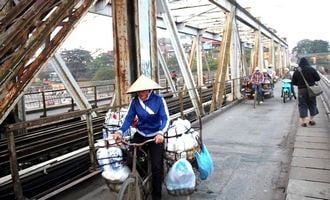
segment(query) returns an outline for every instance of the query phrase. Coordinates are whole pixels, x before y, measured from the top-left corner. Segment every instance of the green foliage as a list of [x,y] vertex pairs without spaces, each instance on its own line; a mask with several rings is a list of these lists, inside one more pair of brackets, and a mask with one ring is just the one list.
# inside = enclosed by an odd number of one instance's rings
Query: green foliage
[[293,48],[292,52],[297,54],[300,55],[315,53],[328,52],[329,42],[321,40],[313,40],[305,39],[298,42],[296,47]]
[[114,76],[113,69],[102,67],[98,69],[95,73],[92,79],[93,81],[108,80],[114,79]]
[[88,66],[88,76],[94,81],[102,80],[106,80],[113,79],[115,76],[113,66],[113,56],[109,53],[102,53],[96,57]]
[[218,61],[217,59],[210,56],[206,57],[208,59],[206,59],[210,68],[211,72],[212,71],[217,69]]
[[90,52],[85,50],[79,49],[74,49],[72,50],[66,50],[61,52],[61,55],[66,64],[70,70],[74,78],[78,81],[87,79],[89,77],[86,77],[87,67],[88,65],[93,59]]
[[114,79],[113,57],[110,53],[101,53],[95,58],[92,57],[90,52],[85,50],[77,49],[72,50],[66,50],[60,53],[63,59],[70,70],[72,74],[77,81],[86,80],[93,80],[93,81]]

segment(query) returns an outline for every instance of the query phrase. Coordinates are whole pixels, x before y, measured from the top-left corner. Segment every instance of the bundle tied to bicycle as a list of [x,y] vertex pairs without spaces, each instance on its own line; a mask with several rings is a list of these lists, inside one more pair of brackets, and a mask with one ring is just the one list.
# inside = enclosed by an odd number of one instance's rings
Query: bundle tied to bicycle
[[179,118],[180,119],[175,120],[165,136],[165,159],[169,169],[166,175],[165,180],[165,184],[169,193],[175,195],[186,195],[194,192],[196,185],[196,178],[194,168],[199,172],[199,179],[206,180],[213,171],[213,162],[211,157],[204,144],[201,143],[199,128],[192,128],[191,124],[188,120],[184,120]]
[[198,131],[191,127],[191,123],[187,120],[184,120],[180,118],[176,119],[178,120],[173,121],[173,122],[168,131],[165,135],[165,155],[167,159],[171,159],[175,161],[181,158],[188,159],[186,160],[193,161],[194,159],[194,153],[199,150],[200,145],[199,142],[200,135]]
[[[170,194],[181,195],[189,194],[195,191],[196,183],[196,177],[195,173],[198,172],[199,178],[203,180],[207,179],[213,170],[213,163],[211,157],[208,152],[205,145],[201,143],[200,136],[199,127],[193,128],[188,120],[178,119],[173,121],[173,122],[164,136],[164,158],[166,169],[165,184]],[[101,169],[103,178],[114,183],[123,183],[128,177],[132,170],[126,165],[127,163],[124,155],[127,155],[127,148],[122,144],[117,144],[112,138],[112,134],[120,128],[127,113],[127,109],[123,109],[118,112],[110,111],[107,113],[103,129],[103,139],[98,141],[97,159]],[[133,124],[132,127],[125,133],[123,133],[123,139],[130,140],[136,132]]]
[[[102,131],[102,135],[103,135],[102,139],[98,140],[96,144],[97,149],[96,155],[100,168],[102,171],[102,177],[111,182],[116,183],[121,183],[125,181],[128,177],[131,171],[129,167],[124,163],[124,156],[126,148],[124,145],[118,143],[112,139],[112,134],[120,128],[127,113],[127,109],[122,109],[118,112],[112,111],[110,110],[106,113],[105,120]],[[133,135],[136,130],[135,128],[132,128],[124,134],[125,137]]]

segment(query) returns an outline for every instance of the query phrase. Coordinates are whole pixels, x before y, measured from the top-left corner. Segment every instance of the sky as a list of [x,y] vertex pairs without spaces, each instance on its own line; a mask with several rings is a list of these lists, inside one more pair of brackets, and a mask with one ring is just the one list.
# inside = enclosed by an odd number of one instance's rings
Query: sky
[[111,17],[109,17],[88,13],[76,26],[62,45],[60,49],[73,49],[78,48],[86,50],[96,54],[101,53],[101,51],[105,52],[113,49],[112,39],[113,35],[112,30],[112,21]]
[[330,27],[327,22],[330,18],[330,0],[256,0],[236,0],[243,8],[251,7],[251,14],[256,17],[261,17],[261,22],[277,30],[280,37],[286,37],[289,45],[289,50],[295,47],[298,41],[305,39],[316,40],[316,39],[330,42]]
[[[305,39],[316,40],[314,39],[324,40],[330,42],[330,26],[326,23],[330,18],[330,0],[315,0],[311,1],[307,0],[236,0],[243,8],[250,7],[250,11],[253,16],[259,17],[262,23],[276,30],[280,37],[286,37],[289,45],[290,50],[295,47],[298,41]],[[76,27],[62,46],[62,47],[67,49],[80,48],[94,52],[98,52],[100,48],[105,51],[112,50],[112,22],[110,17],[101,16],[89,13],[84,18]]]

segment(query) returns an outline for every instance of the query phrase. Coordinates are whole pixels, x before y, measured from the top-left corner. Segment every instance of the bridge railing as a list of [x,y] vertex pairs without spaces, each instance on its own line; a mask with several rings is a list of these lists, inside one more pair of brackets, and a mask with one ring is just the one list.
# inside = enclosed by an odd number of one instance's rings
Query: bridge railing
[[[29,156],[35,158],[41,155],[44,157],[49,154],[58,155],[62,152],[67,151],[69,145],[75,146],[84,145],[83,153],[87,154],[89,151],[89,162],[85,163],[90,166],[90,171],[97,172],[97,165],[95,157],[95,148],[94,143],[100,136],[101,125],[104,121],[104,113],[110,109],[119,109],[119,107],[111,107],[108,105],[101,105],[97,108],[70,112],[57,115],[44,117],[40,119],[26,121],[7,125],[4,134],[4,138],[0,141],[4,149],[8,149],[7,153],[0,155],[1,163],[0,165],[3,169],[5,163],[10,163],[11,173],[0,178],[0,186],[8,185],[12,183],[15,188],[20,188],[24,179],[30,176],[34,176],[46,168],[57,168],[65,162],[68,162],[73,156],[63,158],[64,160],[53,159],[45,161],[41,163],[23,167],[22,163],[28,160]],[[171,119],[189,115],[189,113],[194,113],[193,107],[185,104],[190,101],[189,96],[183,94],[189,92],[185,90],[179,90],[179,100],[174,98],[170,98],[178,109],[178,114],[171,115]],[[208,106],[212,96],[212,81],[209,87],[201,87],[197,88],[203,98],[202,106]],[[223,98],[230,94],[240,86],[234,83],[238,80],[236,79],[226,81],[226,91]],[[81,118],[84,120],[74,121],[77,123],[72,126],[64,124],[65,128],[61,129],[60,125],[56,124],[67,120]],[[101,114],[99,118],[91,118],[93,112]],[[27,140],[31,140],[34,144],[29,145]],[[57,92],[62,92],[62,89],[51,95],[55,96]],[[52,132],[52,128],[58,130]],[[52,91],[46,91],[51,93]],[[8,153],[9,151],[14,153]],[[82,154],[81,152],[76,154]],[[49,164],[51,161],[51,167]]]
[[330,81],[327,77],[327,76],[320,73],[319,74],[321,78],[320,85],[323,91],[322,96],[321,94],[321,99],[324,106],[326,110],[326,112],[329,118],[330,118],[330,87]]
[[[74,111],[76,108],[76,104],[66,89],[59,89],[55,90],[43,90],[36,92],[29,92],[24,95],[24,100],[25,110],[26,114],[42,113],[41,117],[47,117],[50,110],[55,110],[61,108],[68,108],[68,111]],[[110,104],[112,98],[115,91],[115,83],[102,83],[100,84],[95,84],[91,86],[87,86],[81,87],[83,93],[87,99],[92,105],[93,108],[106,104]],[[224,98],[224,103],[229,99],[228,96],[235,91],[235,88],[240,87],[237,80],[243,78],[239,78],[235,79],[231,79],[226,81],[225,91]],[[200,88],[210,88],[214,85],[214,81],[215,81],[213,76],[208,75],[204,81],[204,85]],[[161,79],[160,84],[165,88],[160,92],[166,95],[167,94],[174,93],[170,89],[165,79]],[[184,89],[184,85],[183,80],[179,79],[177,83],[177,88],[178,92]],[[233,94],[233,98],[237,99],[238,94]]]
[[[47,110],[57,109],[61,107],[70,107],[72,112],[75,107],[75,102],[67,91],[66,89],[59,89],[57,90],[49,90],[34,92],[29,92],[24,95],[24,99],[25,109],[27,113],[30,113],[43,111],[43,117],[47,116]],[[93,103],[93,107],[97,107],[97,104],[103,101],[107,101],[109,104],[115,90],[115,85],[111,83],[109,84],[104,84],[89,86],[81,87],[83,93],[89,102]]]

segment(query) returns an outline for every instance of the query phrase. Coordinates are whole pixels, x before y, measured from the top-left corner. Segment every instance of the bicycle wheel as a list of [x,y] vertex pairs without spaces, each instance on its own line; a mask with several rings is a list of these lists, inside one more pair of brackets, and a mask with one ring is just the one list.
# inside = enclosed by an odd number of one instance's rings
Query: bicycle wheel
[[140,179],[138,178],[137,186],[136,183],[135,178],[131,177],[127,179],[126,179],[124,183],[123,183],[119,192],[117,196],[117,200],[141,200],[143,199],[142,190],[141,192],[142,183]]
[[255,90],[254,93],[254,108],[256,108],[256,106],[258,95],[257,90]]
[[287,94],[286,91],[283,95],[283,103],[286,103]]

